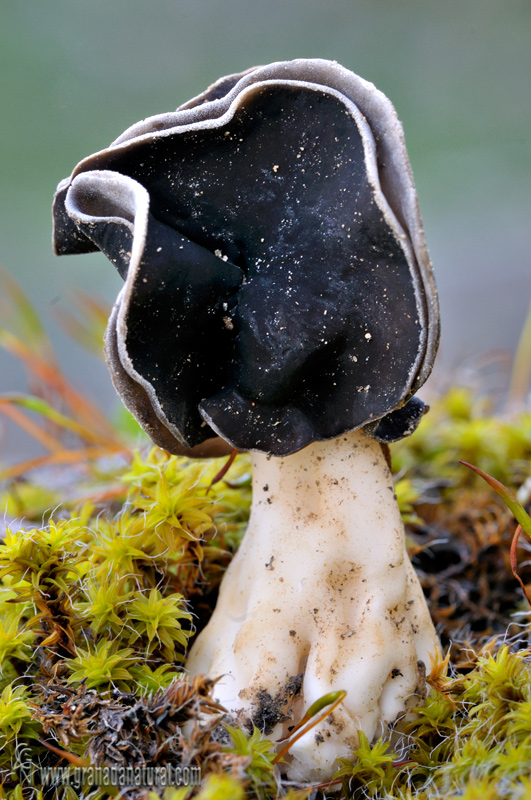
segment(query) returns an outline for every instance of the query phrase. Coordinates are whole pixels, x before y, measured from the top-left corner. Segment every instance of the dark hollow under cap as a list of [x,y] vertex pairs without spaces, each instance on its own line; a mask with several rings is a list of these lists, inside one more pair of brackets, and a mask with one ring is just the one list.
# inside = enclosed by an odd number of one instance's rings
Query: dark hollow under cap
[[106,353],[113,380],[123,401],[156,443],[173,452],[206,455],[226,449],[218,434],[232,447],[285,456],[317,440],[325,440],[364,426],[373,437],[390,442],[412,431],[422,414],[420,401],[408,402],[430,372],[438,341],[438,305],[401,126],[391,103],[370,84],[331,61],[299,60],[274,64],[223,79],[175,112],[150,118],[130,128],[108,148],[85,159],[58,188],[54,204],[54,246],[57,254],[102,250],[126,281],[111,316],[106,336]]

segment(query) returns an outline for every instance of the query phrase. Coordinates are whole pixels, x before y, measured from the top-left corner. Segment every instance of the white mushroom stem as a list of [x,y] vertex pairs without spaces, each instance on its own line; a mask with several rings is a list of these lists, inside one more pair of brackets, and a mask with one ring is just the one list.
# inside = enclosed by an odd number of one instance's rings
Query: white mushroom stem
[[[405,550],[405,537],[390,471],[380,445],[358,430],[331,441],[315,443],[285,458],[253,454],[253,502],[250,522],[243,541],[224,578],[215,612],[193,647],[188,661],[191,674],[222,675],[214,694],[223,706],[260,724],[264,700],[268,701],[262,724],[273,740],[280,739],[314,701],[330,691],[346,689],[346,700],[329,718],[300,739],[290,751],[289,777],[301,780],[329,779],[335,770],[337,756],[349,757],[358,744],[358,732],[362,729],[371,741],[423,698],[430,653],[438,653],[439,646],[420,585]],[[290,710],[285,696],[294,676],[302,675],[302,691],[293,704],[292,719],[267,730],[272,711]]]

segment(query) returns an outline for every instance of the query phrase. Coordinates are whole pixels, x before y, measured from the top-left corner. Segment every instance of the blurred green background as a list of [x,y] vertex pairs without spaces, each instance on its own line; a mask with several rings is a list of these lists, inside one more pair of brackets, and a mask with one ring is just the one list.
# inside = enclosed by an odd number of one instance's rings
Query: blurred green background
[[[438,371],[473,362],[477,355],[500,348],[513,351],[528,310],[531,288],[529,232],[530,212],[530,43],[531,3],[525,0],[197,0],[0,0],[1,127],[0,131],[0,263],[20,281],[49,323],[53,339],[68,374],[107,410],[117,401],[104,366],[69,340],[52,320],[55,307],[69,306],[72,287],[81,286],[112,301],[121,283],[110,264],[99,254],[58,259],[51,253],[50,205],[56,185],[81,158],[107,145],[128,126],[144,117],[175,108],[222,75],[263,63],[298,57],[332,58],[372,81],[393,100],[404,126],[441,299],[443,334]],[[3,353],[0,357],[0,392],[24,387],[22,369]],[[13,445],[11,436],[0,443],[2,459]]]

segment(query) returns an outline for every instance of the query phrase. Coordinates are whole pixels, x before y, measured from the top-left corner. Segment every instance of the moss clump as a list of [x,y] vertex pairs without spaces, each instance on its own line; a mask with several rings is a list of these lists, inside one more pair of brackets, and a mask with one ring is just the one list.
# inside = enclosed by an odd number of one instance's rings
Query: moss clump
[[[152,448],[109,462],[95,461],[77,482],[68,482],[68,500],[50,515],[46,503],[62,496],[48,469],[38,480],[6,481],[0,503],[8,514],[24,520],[24,527],[8,526],[0,552],[0,776],[2,796],[23,800],[35,792],[42,798],[112,797],[118,790],[95,777],[81,780],[78,768],[195,768],[202,773],[201,785],[121,788],[126,798],[225,800],[321,797],[335,790],[344,798],[525,798],[531,791],[531,657],[528,650],[528,627],[523,595],[510,570],[509,550],[516,523],[499,499],[457,461],[466,458],[520,492],[525,504],[525,483],[531,472],[531,414],[509,422],[489,415],[467,390],[453,389],[436,403],[418,431],[393,449],[399,503],[407,527],[409,547],[449,655],[444,663],[432,665],[430,696],[394,742],[369,742],[362,736],[354,759],[343,760],[331,788],[283,786],[274,763],[273,743],[261,735],[226,726],[212,695],[212,679],[188,681],[183,672],[188,641],[208,618],[214,606],[219,582],[245,530],[250,502],[249,461],[240,455],[223,480],[211,485],[224,461],[192,462]],[[43,785],[43,774],[59,765],[69,767],[72,777]],[[519,568],[524,583],[531,582],[531,566]]]

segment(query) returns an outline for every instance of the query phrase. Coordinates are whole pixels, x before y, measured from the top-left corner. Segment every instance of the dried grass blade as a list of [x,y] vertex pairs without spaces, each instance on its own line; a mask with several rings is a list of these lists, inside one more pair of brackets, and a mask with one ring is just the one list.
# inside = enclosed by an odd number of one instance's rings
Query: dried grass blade
[[507,406],[509,411],[519,410],[524,407],[531,380],[531,305],[521,334],[514,359],[508,395]]
[[526,534],[531,540],[531,519],[523,507],[518,501],[515,495],[510,489],[494,478],[473,465],[460,460],[460,463],[473,471],[477,474],[500,496],[512,513]]
[[55,452],[63,450],[64,446],[60,441],[44,430],[36,423],[32,420],[8,398],[0,398],[0,411],[9,418],[50,451]]
[[76,290],[72,299],[72,304],[76,309],[76,314],[65,308],[55,308],[55,314],[60,324],[67,333],[80,344],[94,354],[103,357],[102,342],[110,313],[110,306],[105,302],[81,290]]
[[291,733],[289,740],[275,757],[272,762],[274,764],[278,763],[289,751],[293,745],[298,740],[332,713],[339,704],[344,700],[347,695],[345,690],[338,691],[329,693],[313,703]]
[[54,315],[63,329],[70,337],[92,353],[101,356],[102,352],[101,341],[97,342],[88,324],[78,318],[67,309],[62,308],[54,310]]
[[56,747],[45,741],[38,738],[39,743],[50,751],[78,767],[84,767],[86,768],[91,766],[91,762],[87,759],[81,757],[75,754]]
[[8,331],[0,329],[0,346],[23,361],[33,374],[60,395],[76,416],[85,422],[90,428],[104,437],[106,441],[119,442],[115,431],[102,414],[89,402],[73,389],[57,369],[44,359],[34,352],[22,341]]
[[52,345],[35,309],[17,281],[4,269],[0,267],[0,283],[5,293],[8,297],[10,316],[24,337],[34,350],[38,351],[50,361],[54,361],[54,354]]
[[66,450],[26,461],[0,471],[0,481],[9,480],[20,476],[35,469],[63,464],[79,464],[85,461],[89,461],[122,453],[129,453],[130,451],[125,447],[110,446],[106,448],[102,447],[85,448],[74,450]]
[[517,571],[517,558],[516,551],[520,534],[522,531],[522,527],[518,525],[511,543],[510,554],[510,562],[512,573],[519,583],[522,589],[528,603],[531,607],[531,600],[528,594],[527,589]]
[[216,483],[223,479],[229,470],[239,452],[237,449],[233,449],[230,454],[225,464],[221,469],[212,479],[208,487],[207,492],[208,493]]
[[[7,403],[21,406],[26,409],[42,416],[54,425],[61,427],[74,433],[89,442],[103,444],[101,445],[108,446],[108,437],[104,436],[85,425],[59,412],[43,399],[34,396],[19,394],[12,394],[0,397],[0,405]],[[64,449],[64,445],[61,445],[61,449]]]

